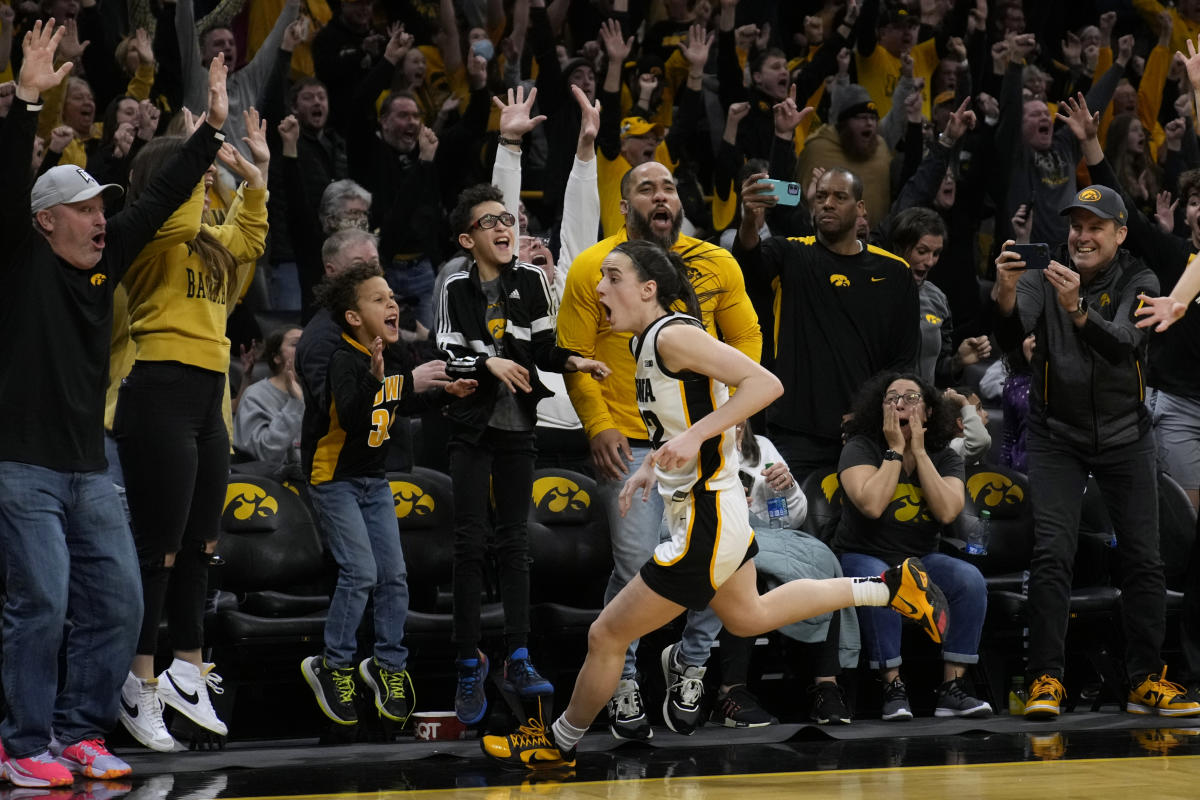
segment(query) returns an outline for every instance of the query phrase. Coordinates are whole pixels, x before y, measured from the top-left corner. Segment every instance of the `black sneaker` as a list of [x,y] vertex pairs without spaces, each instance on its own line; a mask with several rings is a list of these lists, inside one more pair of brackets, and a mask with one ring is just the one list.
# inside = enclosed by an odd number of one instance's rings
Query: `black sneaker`
[[846,703],[844,692],[841,686],[833,681],[822,681],[808,688],[809,693],[812,697],[812,708],[810,714],[810,718],[819,725],[831,724],[851,724],[852,716]]
[[403,724],[411,714],[415,703],[415,695],[410,675],[406,670],[395,672],[386,670],[373,658],[366,658],[359,664],[358,671],[375,696],[375,705],[380,714],[389,719]]
[[514,693],[521,698],[549,695],[553,694],[554,689],[552,684],[539,674],[529,658],[527,649],[523,647],[515,650],[505,662],[502,685],[505,691]]
[[685,735],[693,734],[701,721],[701,708],[704,692],[703,679],[707,667],[679,664],[677,660],[678,644],[665,647],[661,654],[661,663],[667,692],[663,704],[664,721],[672,731]]
[[302,661],[301,667],[303,676],[313,692],[322,711],[330,720],[342,725],[355,725],[358,721],[355,700],[355,667],[331,668],[325,663],[323,656],[310,656]]
[[653,738],[653,731],[647,718],[638,683],[636,679],[622,679],[619,683],[616,691],[608,703],[608,710],[610,721],[609,730],[615,738],[621,740],[648,741]]
[[765,710],[745,685],[737,685],[730,688],[728,692],[718,695],[715,706],[710,717],[710,721],[731,728],[753,728],[778,724],[778,719]]
[[896,677],[893,681],[885,685],[883,692],[882,719],[886,721],[900,721],[911,720],[913,716],[909,702],[905,685],[900,678]]
[[967,692],[962,678],[955,678],[942,684],[937,691],[937,699],[934,717],[959,717],[974,718],[992,716],[993,710],[989,703],[978,699],[972,696]]
[[484,718],[487,707],[485,680],[488,673],[488,660],[483,653],[477,651],[477,658],[456,660],[458,671],[458,679],[455,697],[455,709],[457,718],[465,725],[475,725]]

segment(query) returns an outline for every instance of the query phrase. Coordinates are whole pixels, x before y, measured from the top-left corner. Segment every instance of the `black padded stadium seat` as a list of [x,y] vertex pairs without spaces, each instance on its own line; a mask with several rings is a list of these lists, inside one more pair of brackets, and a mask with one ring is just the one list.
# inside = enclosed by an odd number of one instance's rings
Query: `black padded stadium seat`
[[[964,488],[966,497],[963,511],[949,528],[946,551],[973,563],[986,578],[990,590],[1020,590],[1023,571],[1029,567],[1033,544],[1033,521],[1028,480],[1023,474],[1007,467],[985,463],[968,467]],[[963,548],[970,531],[979,522],[980,512],[988,510],[991,517],[988,553],[981,556],[967,554]]]
[[1181,591],[1184,587],[1196,534],[1196,513],[1185,491],[1170,475],[1160,472],[1158,478],[1160,553],[1164,566],[1164,571],[1168,587]]
[[843,494],[838,477],[836,465],[830,467],[816,470],[808,474],[801,483],[801,489],[806,498],[808,511],[803,528],[827,544],[832,541],[841,515]]

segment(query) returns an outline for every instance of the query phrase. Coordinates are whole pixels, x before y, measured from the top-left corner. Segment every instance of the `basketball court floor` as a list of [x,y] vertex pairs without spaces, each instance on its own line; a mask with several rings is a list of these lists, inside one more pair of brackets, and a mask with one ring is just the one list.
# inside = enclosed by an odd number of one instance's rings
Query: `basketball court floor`
[[861,719],[842,727],[789,724],[745,731],[706,726],[688,738],[658,727],[652,743],[619,742],[596,729],[582,741],[576,767],[566,771],[522,772],[503,770],[482,758],[477,741],[419,742],[404,734],[392,743],[324,744],[312,739],[271,742],[235,742],[220,750],[153,754],[143,750],[114,748],[134,765],[135,775],[126,782],[77,782],[72,791],[12,790],[0,793],[0,800],[35,797],[146,800],[207,800],[211,798],[431,799],[512,800],[539,798],[626,800],[765,800],[778,797],[835,800],[929,800],[933,798],[1163,800],[1200,798],[1200,720],[1167,720],[1123,714],[1113,710],[1069,713],[1056,722],[1035,724],[1003,715],[982,721],[918,719],[904,724]]

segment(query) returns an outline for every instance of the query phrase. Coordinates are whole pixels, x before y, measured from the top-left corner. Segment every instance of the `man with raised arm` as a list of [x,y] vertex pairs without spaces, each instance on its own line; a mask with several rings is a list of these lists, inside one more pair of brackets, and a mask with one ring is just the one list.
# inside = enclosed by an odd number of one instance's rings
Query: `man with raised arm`
[[[200,181],[224,139],[219,130],[227,114],[224,58],[218,55],[210,65],[208,112],[181,152],[166,165],[142,197],[106,221],[103,196],[120,188],[103,185],[74,165],[51,168],[33,186],[30,159],[43,93],[60,84],[73,68],[69,62],[54,70],[54,53],[63,32],[52,21],[36,23],[23,42],[24,58],[11,111],[0,133],[0,169],[7,178],[0,185],[0,275],[7,289],[0,298],[0,337],[13,344],[0,366],[0,408],[10,422],[0,434],[0,537],[7,597],[4,608],[3,685],[9,711],[0,726],[0,775],[23,788],[71,785],[74,771],[90,778],[110,779],[129,774],[131,768],[106,749],[103,736],[117,721],[119,692],[138,637],[142,603],[137,556],[123,509],[105,469],[103,423],[114,288],[132,261]],[[59,654],[67,619],[65,663],[70,666],[59,691]]]

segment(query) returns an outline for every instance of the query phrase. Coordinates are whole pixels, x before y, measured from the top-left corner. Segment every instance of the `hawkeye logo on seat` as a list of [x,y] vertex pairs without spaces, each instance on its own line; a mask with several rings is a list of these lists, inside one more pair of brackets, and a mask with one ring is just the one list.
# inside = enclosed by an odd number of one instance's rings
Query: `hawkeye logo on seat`
[[397,519],[402,519],[410,516],[419,517],[427,516],[433,512],[436,506],[434,499],[423,491],[421,487],[406,481],[391,481],[390,486],[392,491]]
[[848,277],[844,275],[835,273],[830,275],[829,280],[832,285],[838,287],[848,287],[851,285]]
[[243,521],[253,518],[265,518],[273,516],[279,512],[278,500],[267,494],[264,489],[254,484],[241,482],[236,482],[228,484],[224,511],[232,513],[233,517],[238,520]]
[[590,505],[590,495],[573,481],[561,476],[542,477],[535,481],[532,492],[535,507],[540,511],[552,513],[561,513],[566,511],[585,512]]
[[980,472],[971,476],[967,481],[967,487],[968,493],[977,505],[983,508],[993,509],[1015,505],[1023,501],[1024,497],[1023,490],[1010,479],[1002,474],[994,472]]

